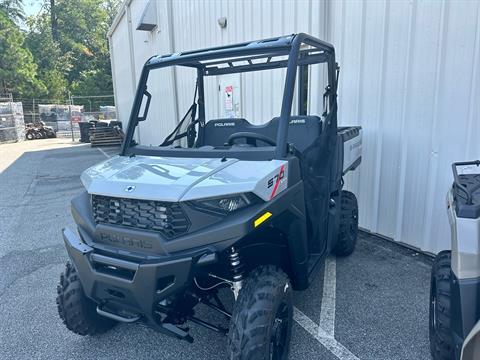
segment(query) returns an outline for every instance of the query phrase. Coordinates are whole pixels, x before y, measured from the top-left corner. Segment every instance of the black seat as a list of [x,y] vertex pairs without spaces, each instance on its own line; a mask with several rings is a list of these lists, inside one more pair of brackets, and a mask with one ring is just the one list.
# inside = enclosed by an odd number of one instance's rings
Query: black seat
[[[204,138],[203,145],[218,146],[223,146],[227,141],[230,135],[240,132],[252,132],[265,135],[275,140],[276,136],[276,130],[270,128],[270,122],[263,125],[251,125],[246,119],[240,118],[226,118],[222,119],[217,119],[208,121],[205,126]],[[246,143],[246,139],[237,139],[235,143]],[[263,142],[259,141],[259,146],[265,146]]]
[[[300,116],[291,116],[291,120],[290,120],[287,138],[287,142],[292,143],[298,151],[303,152],[318,138],[322,131],[322,123],[320,117],[311,115],[304,115]],[[280,118],[276,117],[269,123],[274,123],[273,127],[277,129]]]
[[[204,141],[202,145],[221,146],[225,144],[229,136],[238,132],[252,132],[264,135],[275,141],[276,139],[278,126],[280,118],[276,117],[264,125],[254,125],[249,123],[246,119],[240,118],[233,118],[217,119],[208,121],[205,126]],[[311,145],[320,134],[322,130],[321,119],[317,116],[308,116],[292,116],[290,121],[287,141],[293,144],[298,151],[302,152]],[[246,143],[245,139],[238,139],[236,143]],[[259,146],[267,146],[259,140]]]

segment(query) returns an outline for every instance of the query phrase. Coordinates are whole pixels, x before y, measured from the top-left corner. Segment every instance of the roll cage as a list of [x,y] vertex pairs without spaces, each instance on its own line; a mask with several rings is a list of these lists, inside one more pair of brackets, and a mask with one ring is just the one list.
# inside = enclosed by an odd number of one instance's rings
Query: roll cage
[[[304,33],[299,33],[286,36],[198,50],[151,57],[143,67],[132,108],[127,130],[120,155],[153,154],[151,149],[141,149],[134,145],[133,137],[135,129],[140,121],[145,120],[151,97],[147,90],[147,80],[151,70],[173,66],[183,66],[197,69],[198,113],[196,111],[198,127],[198,138],[202,139],[205,127],[204,77],[281,68],[287,68],[278,129],[276,139],[276,146],[268,147],[260,150],[244,148],[242,152],[255,152],[258,158],[283,159],[287,154],[287,136],[293,101],[297,69],[299,80],[298,93],[299,115],[306,115],[302,105],[307,95],[303,90],[304,74],[308,65],[323,63],[327,63],[328,71],[328,83],[324,95],[324,113],[331,112],[330,116],[325,126],[337,126],[336,115],[336,101],[338,74],[338,66],[335,61],[335,54],[334,47],[330,44]],[[153,150],[156,156],[203,157],[211,157],[224,156],[227,152],[229,157],[236,157],[236,152],[194,149],[186,148],[159,147]],[[144,96],[147,97],[143,115],[139,114]]]

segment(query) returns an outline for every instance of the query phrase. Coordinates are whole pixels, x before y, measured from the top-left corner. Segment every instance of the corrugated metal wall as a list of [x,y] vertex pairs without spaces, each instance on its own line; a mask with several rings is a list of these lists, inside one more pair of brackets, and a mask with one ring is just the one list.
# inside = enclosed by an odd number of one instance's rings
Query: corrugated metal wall
[[358,175],[348,181],[349,187],[359,194],[361,225],[370,230],[428,251],[435,252],[448,247],[450,235],[445,206],[445,195],[452,181],[450,165],[453,161],[480,158],[480,78],[479,74],[480,62],[480,3],[476,1],[384,1],[366,2],[358,1],[338,2],[331,2],[331,40],[336,46],[338,59],[342,69],[339,88],[339,117],[343,123],[358,122],[364,129],[363,162]]
[[[146,1],[126,1],[122,17],[118,17],[111,35],[112,60],[117,105],[122,122],[128,118],[134,86],[143,62],[153,54],[175,52],[303,31],[329,41],[335,45],[341,70],[339,92],[339,120],[341,124],[361,124],[364,129],[364,154],[361,169],[347,179],[347,186],[357,193],[360,201],[360,221],[362,227],[427,251],[436,252],[449,246],[449,231],[445,208],[445,194],[451,182],[450,162],[480,157],[480,73],[480,3],[476,1],[317,1],[313,0],[297,1],[157,1],[158,27],[151,34],[135,30]],[[283,83],[282,74],[242,74],[242,115],[253,122],[262,122],[278,114]],[[192,98],[192,85],[180,74],[172,74],[166,89],[178,95],[173,118],[189,106]],[[312,73],[310,108],[311,113],[320,113],[322,73]],[[218,84],[210,80],[207,95],[212,98],[207,110],[210,117],[219,117]],[[149,127],[141,131],[147,136],[163,134],[167,129]],[[228,22],[227,29],[220,29],[216,20],[224,15]]]
[[[194,0],[190,1],[172,1],[173,28],[175,51],[185,51],[283,35],[300,32],[306,32],[321,38],[325,38],[326,26],[327,3],[323,1],[278,1],[274,0],[266,1],[209,1]],[[242,110],[242,116],[246,118],[253,123],[264,123],[280,113],[281,101],[283,90],[285,69],[279,70],[241,74]],[[218,90],[216,79],[206,78],[206,92],[207,118],[221,118]],[[178,83],[180,110],[190,107],[192,95],[192,84],[185,79],[180,77]],[[227,29],[221,29],[216,21],[222,17],[227,17]],[[209,99],[217,100],[208,102]]]

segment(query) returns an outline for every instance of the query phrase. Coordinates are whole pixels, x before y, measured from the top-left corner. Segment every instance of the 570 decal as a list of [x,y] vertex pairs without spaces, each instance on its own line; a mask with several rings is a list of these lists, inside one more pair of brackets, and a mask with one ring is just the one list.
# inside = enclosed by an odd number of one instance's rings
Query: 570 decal
[[271,199],[275,196],[279,185],[281,180],[285,177],[285,165],[282,165],[278,174],[269,179],[268,180],[267,184],[267,188],[271,188],[273,185],[273,189],[269,199]]
[[285,175],[285,172],[282,166],[281,172],[277,174],[268,180],[268,182],[267,187],[270,188],[279,181],[283,179]]

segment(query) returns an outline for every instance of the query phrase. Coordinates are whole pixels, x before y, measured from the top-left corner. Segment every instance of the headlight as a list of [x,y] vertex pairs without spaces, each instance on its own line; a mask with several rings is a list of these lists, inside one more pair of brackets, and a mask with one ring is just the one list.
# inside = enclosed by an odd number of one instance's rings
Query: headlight
[[239,194],[228,196],[217,197],[213,198],[209,198],[193,201],[191,203],[194,207],[199,209],[211,212],[225,214],[229,214],[259,202],[260,200],[258,197],[251,193],[245,193],[243,194]]

